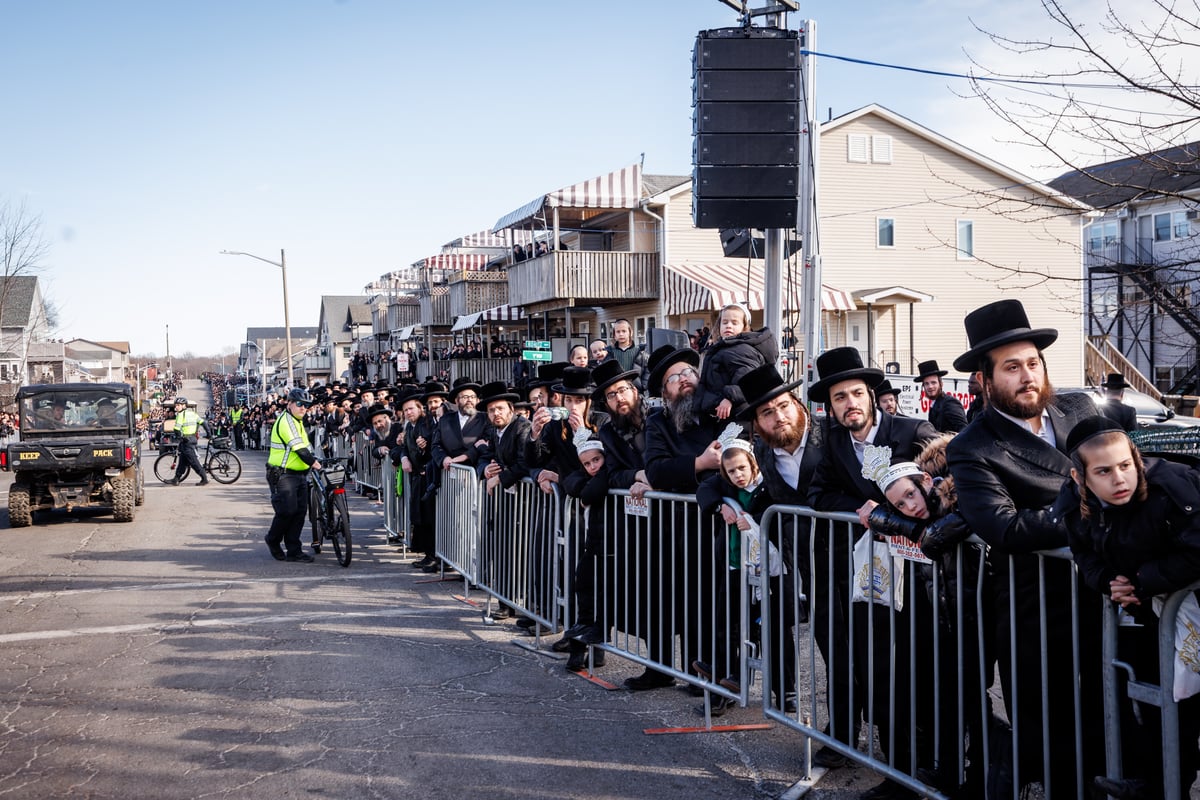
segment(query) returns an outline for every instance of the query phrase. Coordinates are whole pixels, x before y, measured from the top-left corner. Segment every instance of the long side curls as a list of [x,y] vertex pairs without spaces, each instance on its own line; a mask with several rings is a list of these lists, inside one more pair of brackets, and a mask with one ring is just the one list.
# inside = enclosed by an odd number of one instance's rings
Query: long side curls
[[1133,493],[1133,500],[1143,502],[1149,493],[1145,476],[1145,466],[1140,451],[1124,431],[1114,430],[1103,432],[1090,436],[1071,451],[1070,456],[1080,496],[1080,514],[1084,520],[1090,519],[1090,505],[1088,501],[1090,492],[1086,484],[1086,452],[1094,448],[1115,444],[1121,441],[1128,442],[1137,477],[1137,485]]

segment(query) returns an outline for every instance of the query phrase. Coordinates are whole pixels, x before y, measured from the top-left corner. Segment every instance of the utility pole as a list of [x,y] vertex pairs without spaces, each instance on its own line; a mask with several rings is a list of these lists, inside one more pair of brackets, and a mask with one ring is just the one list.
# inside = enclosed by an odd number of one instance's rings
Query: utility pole
[[805,20],[801,42],[802,51],[801,74],[804,86],[801,110],[805,133],[802,139],[800,185],[797,228],[802,244],[802,314],[804,325],[804,350],[805,372],[804,395],[807,400],[807,388],[815,379],[815,359],[821,346],[821,296],[823,284],[816,205],[818,190],[820,124],[816,117],[815,84],[815,58],[810,54],[816,51],[816,21]]

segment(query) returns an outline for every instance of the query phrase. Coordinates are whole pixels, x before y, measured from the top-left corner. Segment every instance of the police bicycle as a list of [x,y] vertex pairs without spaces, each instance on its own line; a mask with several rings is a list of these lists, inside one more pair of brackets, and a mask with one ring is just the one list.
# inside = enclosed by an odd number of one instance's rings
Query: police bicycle
[[347,473],[347,458],[335,458],[322,461],[322,469],[309,469],[309,516],[312,526],[312,549],[320,554],[322,543],[327,540],[331,541],[335,556],[341,566],[348,567],[351,561],[352,544],[349,513],[345,493],[345,485]]
[[[218,482],[224,484],[232,484],[240,478],[242,471],[242,465],[239,458],[231,451],[231,441],[229,437],[214,437],[208,439],[200,459],[208,475]],[[164,483],[174,482],[179,461],[179,442],[177,437],[168,438],[169,434],[164,432],[160,447],[161,453],[155,460],[153,469],[156,477]],[[185,480],[190,474],[191,468],[185,465],[180,480]]]

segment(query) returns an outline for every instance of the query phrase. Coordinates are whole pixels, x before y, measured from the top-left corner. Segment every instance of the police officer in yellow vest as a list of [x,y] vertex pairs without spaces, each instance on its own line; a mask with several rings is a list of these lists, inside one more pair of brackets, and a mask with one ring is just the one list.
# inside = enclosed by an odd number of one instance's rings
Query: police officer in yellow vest
[[178,486],[182,481],[185,473],[190,467],[200,478],[199,485],[203,486],[209,483],[206,473],[196,453],[196,445],[199,435],[199,429],[204,423],[200,416],[188,407],[188,400],[182,396],[177,396],[174,401],[175,416],[174,421],[174,431],[179,438],[179,457],[175,477],[166,483]]
[[265,541],[272,556],[277,560],[312,562],[314,557],[302,551],[301,536],[308,508],[307,473],[311,467],[321,467],[310,444],[303,422],[303,416],[314,401],[308,391],[302,388],[294,388],[289,391],[285,413],[280,414],[272,427],[267,473],[275,515]]
[[230,417],[234,438],[235,449],[239,451],[244,450],[244,419],[246,415],[246,409],[245,402],[230,410]]

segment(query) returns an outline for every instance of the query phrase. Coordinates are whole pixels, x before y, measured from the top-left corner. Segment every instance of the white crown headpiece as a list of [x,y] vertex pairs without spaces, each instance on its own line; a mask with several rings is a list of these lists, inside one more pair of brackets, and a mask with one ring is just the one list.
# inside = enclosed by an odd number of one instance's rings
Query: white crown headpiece
[[729,423],[719,436],[717,440],[723,453],[732,448],[745,450],[746,452],[753,453],[751,442],[740,437],[743,431],[742,426],[737,423]]
[[573,434],[573,443],[578,454],[581,455],[587,451],[597,449],[603,451],[604,446],[601,440],[592,438],[592,433],[587,427],[581,427]]
[[864,455],[861,473],[863,477],[876,483],[880,490],[885,492],[889,486],[901,477],[910,476],[918,476],[923,474],[921,468],[911,461],[905,461],[892,464],[891,459],[892,452],[890,447],[886,446],[867,445],[864,450]]

